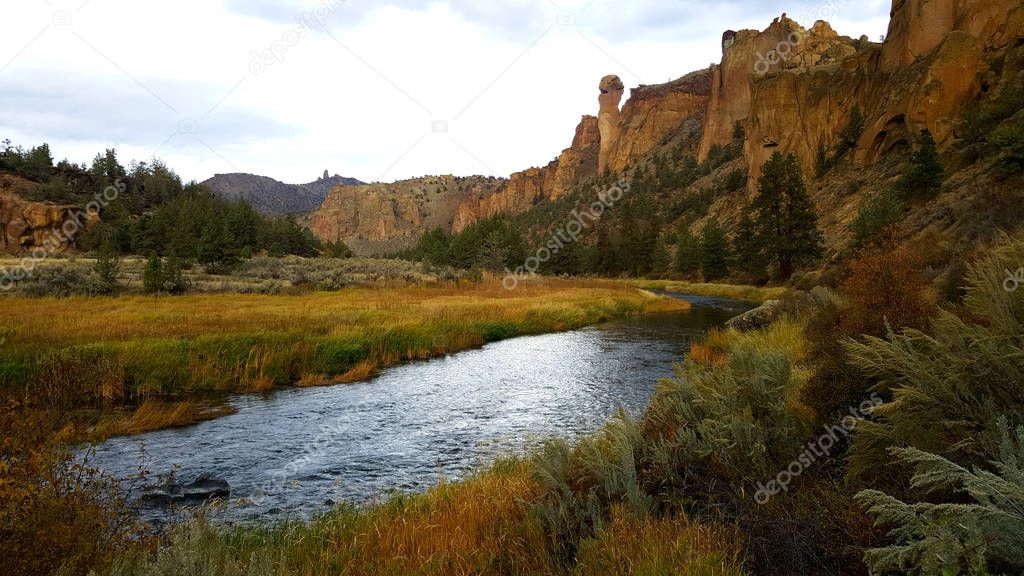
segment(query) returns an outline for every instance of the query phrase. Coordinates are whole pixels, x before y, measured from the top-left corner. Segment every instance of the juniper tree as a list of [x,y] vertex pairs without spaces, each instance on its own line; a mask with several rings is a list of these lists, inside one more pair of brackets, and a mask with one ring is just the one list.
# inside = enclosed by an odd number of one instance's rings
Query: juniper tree
[[1024,426],[1011,431],[1003,419],[1000,424],[1002,438],[998,458],[985,467],[966,468],[938,455],[912,448],[894,448],[890,452],[899,462],[913,467],[915,471],[910,488],[932,495],[965,495],[971,502],[965,502],[958,496],[934,502],[905,503],[878,490],[864,490],[855,497],[881,525],[889,526],[894,545],[868,550],[864,559],[874,574],[902,572],[925,575],[938,574],[967,574],[975,576],[988,576],[996,565],[1001,573],[1024,573]]
[[813,262],[822,256],[822,235],[817,225],[817,217],[812,203],[807,193],[796,157],[791,154],[783,155],[777,151],[765,164],[759,183],[759,193],[750,206],[754,225],[768,263],[776,265],[782,280],[791,277],[796,267]]
[[924,198],[932,196],[939,191],[944,179],[944,171],[940,161],[935,141],[929,130],[925,129],[921,133],[920,147],[914,154],[910,166],[899,181],[899,188],[905,198]]
[[1012,428],[1024,423],[1024,290],[1009,291],[1005,290],[1006,270],[1015,270],[1024,259],[1024,241],[1019,240],[995,250],[970,268],[963,311],[942,312],[933,321],[930,333],[912,329],[889,336],[886,340],[871,338],[846,344],[851,364],[877,383],[875,390],[892,400],[877,410],[878,417],[860,426],[851,446],[849,460],[851,474],[855,476],[875,476],[880,468],[890,461],[887,449],[898,444],[937,454],[963,466],[985,465],[997,456],[1000,437],[999,419],[1007,417]]
[[683,224],[679,229],[677,244],[677,248],[675,265],[676,271],[684,275],[693,277],[700,270],[701,264],[701,254],[700,243],[696,237],[691,233],[688,224]]
[[728,243],[726,234],[716,220],[711,219],[704,226],[701,238],[701,269],[706,280],[718,280],[728,275]]
[[762,246],[755,224],[750,215],[749,211],[745,210],[735,231],[733,242],[733,253],[737,268],[742,272],[755,276],[760,276],[764,274],[766,264]]

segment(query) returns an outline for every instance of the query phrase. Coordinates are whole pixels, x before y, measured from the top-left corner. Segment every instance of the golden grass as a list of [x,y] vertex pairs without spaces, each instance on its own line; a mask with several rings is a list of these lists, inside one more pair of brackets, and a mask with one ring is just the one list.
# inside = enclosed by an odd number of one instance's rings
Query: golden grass
[[213,576],[253,573],[258,566],[262,572],[281,575],[342,574],[350,576],[405,575],[472,576],[577,574],[582,575],[741,575],[736,533],[717,526],[702,526],[680,517],[665,519],[635,519],[617,511],[606,528],[582,544],[577,567],[559,566],[551,551],[552,537],[530,508],[541,492],[531,475],[532,463],[522,460],[500,461],[489,470],[457,483],[442,483],[420,495],[397,497],[384,503],[361,509],[343,507],[311,523],[296,523],[270,528],[233,528],[218,530],[201,520],[179,531],[155,559],[135,564],[135,576],[172,573],[184,566],[207,567],[203,573]]
[[[566,330],[642,312],[687,309],[686,303],[655,296],[619,282],[544,279],[521,284],[516,291],[506,291],[497,280],[466,286],[379,288],[354,288],[338,292],[297,295],[255,295],[215,294],[157,298],[144,296],[54,299],[3,298],[4,314],[0,330],[5,340],[0,352],[0,391],[25,394],[38,402],[72,407],[135,404],[151,399],[185,399],[203,391],[254,392],[284,385],[318,385],[361,380],[390,365],[444,354],[515,336]],[[168,417],[169,423],[186,419],[182,410],[180,419]]]
[[789,290],[784,287],[765,287],[710,283],[694,283],[682,281],[666,280],[647,280],[639,279],[630,281],[630,284],[642,289],[667,291],[698,296],[726,298],[759,303],[780,298]]
[[638,518],[617,507],[613,509],[611,522],[597,533],[595,538],[584,540],[581,544],[574,576],[636,575],[651,576],[738,576],[744,575],[739,535],[733,530],[692,522],[682,515],[669,518]]
[[233,413],[234,409],[228,406],[221,405],[204,408],[192,401],[164,402],[153,400],[147,400],[129,413],[120,412],[103,415],[95,425],[80,435],[90,438],[100,439],[112,436],[135,434],[168,428],[192,425],[202,421]]

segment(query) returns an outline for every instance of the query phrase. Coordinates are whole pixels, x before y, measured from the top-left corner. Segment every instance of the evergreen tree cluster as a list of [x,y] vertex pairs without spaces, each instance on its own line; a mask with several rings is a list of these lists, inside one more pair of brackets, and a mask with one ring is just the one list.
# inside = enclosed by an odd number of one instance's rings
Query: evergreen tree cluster
[[511,220],[503,216],[498,216],[476,222],[457,234],[449,234],[439,227],[423,235],[415,247],[399,256],[421,261],[438,266],[449,266],[466,269],[475,268],[494,271],[502,271],[507,267],[511,269],[521,266],[527,257],[526,246],[521,231]]
[[293,218],[270,218],[262,216],[244,201],[230,201],[219,198],[200,185],[193,183],[183,184],[179,176],[159,160],[132,163],[126,168],[120,163],[115,150],[109,149],[97,155],[89,166],[80,166],[64,161],[54,165],[49,146],[45,144],[27,150],[5,141],[0,152],[0,168],[43,185],[39,191],[28,199],[100,207],[101,224],[79,239],[79,246],[87,251],[106,247],[120,254],[162,255],[197,261],[215,269],[224,269],[258,252],[280,255],[316,256],[322,247],[311,232],[298,225]]

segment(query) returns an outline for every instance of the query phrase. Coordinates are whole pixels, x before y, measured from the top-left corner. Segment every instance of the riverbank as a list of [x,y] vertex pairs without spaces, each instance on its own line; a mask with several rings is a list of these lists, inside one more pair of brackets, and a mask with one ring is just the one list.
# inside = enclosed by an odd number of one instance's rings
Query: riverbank
[[[680,470],[657,468],[682,456],[668,439],[679,424],[674,421],[681,384],[663,382],[642,417],[616,416],[600,430],[574,444],[556,438],[525,458],[502,459],[462,481],[440,483],[421,494],[400,495],[368,506],[343,505],[312,521],[223,526],[201,518],[175,528],[167,544],[154,556],[144,551],[121,558],[124,568],[114,568],[113,575],[162,576],[188,565],[214,575],[244,574],[259,567],[279,576],[322,573],[456,575],[495,574],[589,576],[609,574],[665,574],[738,576],[744,574],[746,536],[732,523],[691,515],[681,501],[655,506],[652,494]],[[788,320],[756,332],[714,331],[699,346],[709,349],[717,359],[689,359],[686,372],[697,378],[710,378],[708,396],[738,397],[734,390],[723,390],[717,379],[732,372],[727,360],[754,350],[760,361],[773,356],[794,366],[778,405],[792,407],[807,373],[801,368],[807,352],[802,323]],[[649,475],[638,476],[634,467],[653,466]],[[784,414],[788,408],[780,408],[773,416]]]
[[656,280],[637,279],[629,281],[631,285],[647,290],[656,290],[696,296],[731,299],[757,303],[778,299],[785,295],[789,289],[785,287],[766,287],[712,283],[697,283],[673,280]]
[[381,368],[403,362],[434,357],[517,336],[568,330],[632,314],[687,309],[687,303],[655,296],[622,282],[543,279],[507,292],[495,281],[443,287],[355,288],[337,292],[274,296],[221,294],[174,297],[5,298],[5,314],[0,323],[0,386],[8,395],[26,398],[40,406],[71,408],[81,436],[94,438],[188,424],[221,414],[217,408],[203,408],[200,400],[212,394],[265,391],[285,385],[313,386],[364,380]]

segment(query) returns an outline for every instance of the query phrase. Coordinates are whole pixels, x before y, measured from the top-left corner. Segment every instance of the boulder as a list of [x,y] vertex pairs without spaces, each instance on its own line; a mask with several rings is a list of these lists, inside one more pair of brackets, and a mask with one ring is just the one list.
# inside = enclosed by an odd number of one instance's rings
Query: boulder
[[755,330],[769,325],[775,321],[781,316],[782,310],[782,302],[778,300],[770,300],[765,302],[760,306],[730,320],[726,323],[726,327],[743,332]]
[[198,476],[194,481],[184,484],[169,479],[160,485],[149,488],[143,494],[141,498],[143,502],[155,506],[168,506],[172,504],[190,502],[202,502],[212,499],[229,497],[231,493],[230,485],[226,480],[206,474]]

